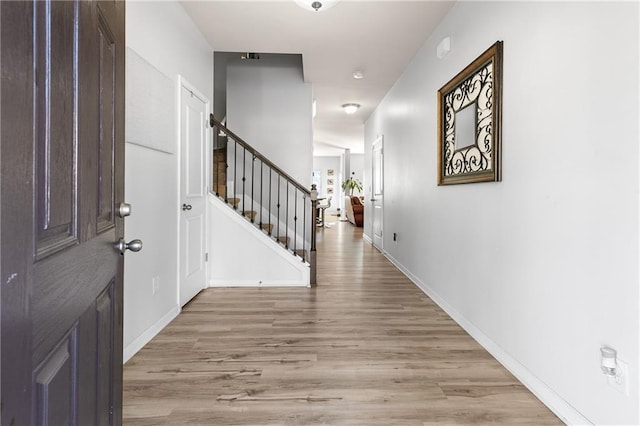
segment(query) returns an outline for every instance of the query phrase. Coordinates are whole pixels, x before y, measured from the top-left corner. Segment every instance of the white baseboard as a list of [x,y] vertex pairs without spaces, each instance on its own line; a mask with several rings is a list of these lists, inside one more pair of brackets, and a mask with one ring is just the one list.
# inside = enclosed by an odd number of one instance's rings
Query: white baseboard
[[131,358],[139,351],[161,331],[165,327],[174,319],[178,316],[181,311],[181,306],[175,306],[166,314],[131,343],[124,348],[123,355],[123,364],[127,362]]
[[571,405],[518,361],[505,351],[437,294],[434,290],[415,276],[385,251],[384,256],[391,262],[404,274],[422,291],[429,297],[500,363],[508,370],[562,421],[568,425],[589,425],[593,424]]
[[209,281],[209,287],[309,287],[309,284],[307,282],[299,281],[270,281],[240,280],[216,280],[214,279]]
[[372,244],[373,244],[373,240],[367,235],[363,233],[363,237],[362,237],[367,243]]

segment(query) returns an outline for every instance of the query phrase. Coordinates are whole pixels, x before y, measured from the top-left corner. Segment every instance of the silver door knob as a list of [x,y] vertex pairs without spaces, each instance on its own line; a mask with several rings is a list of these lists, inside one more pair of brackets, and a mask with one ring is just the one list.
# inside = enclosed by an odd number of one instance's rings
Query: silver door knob
[[122,202],[118,207],[117,214],[118,212],[119,217],[123,218],[129,216],[131,213],[131,205],[127,203]]
[[137,239],[132,240],[128,243],[125,242],[124,238],[120,238],[114,245],[115,249],[118,250],[121,255],[124,255],[125,251],[129,250],[133,252],[137,252],[141,250],[143,245],[141,240]]
[[192,206],[189,204],[183,204],[182,206],[182,210],[184,211],[188,211],[192,209]]

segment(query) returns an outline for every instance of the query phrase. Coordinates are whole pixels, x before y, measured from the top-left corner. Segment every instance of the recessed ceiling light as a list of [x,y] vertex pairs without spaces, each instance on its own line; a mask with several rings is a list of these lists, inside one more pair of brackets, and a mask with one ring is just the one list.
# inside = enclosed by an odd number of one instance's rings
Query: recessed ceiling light
[[354,114],[360,107],[360,105],[356,103],[348,103],[342,105],[343,110],[348,114]]
[[364,76],[363,72],[359,71],[354,71],[352,75],[353,75],[353,78],[359,80],[364,78]]

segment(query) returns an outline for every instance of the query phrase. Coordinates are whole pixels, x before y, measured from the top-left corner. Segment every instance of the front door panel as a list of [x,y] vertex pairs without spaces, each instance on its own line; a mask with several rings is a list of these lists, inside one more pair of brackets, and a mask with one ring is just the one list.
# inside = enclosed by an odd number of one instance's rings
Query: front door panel
[[78,201],[76,190],[77,179],[76,136],[74,129],[74,122],[76,114],[74,98],[78,81],[77,69],[74,65],[77,59],[77,51],[75,44],[79,9],[75,3],[63,2],[35,2],[35,51],[36,81],[35,98],[36,120],[35,140],[36,148],[35,174],[36,182],[35,196],[36,202],[37,257],[42,258],[77,243],[75,215]]
[[68,334],[50,354],[46,360],[35,371],[34,401],[36,417],[35,423],[39,425],[65,425],[74,423],[76,392],[75,379],[77,375],[77,348],[76,331],[74,327]]
[[[2,283],[12,276],[10,289],[2,292],[2,424],[72,425],[121,424],[122,312],[122,258],[112,245],[123,235],[123,220],[114,214],[116,202],[123,201],[124,91],[124,2],[36,1],[32,2],[2,2],[2,159]],[[21,90],[20,97],[11,92],[15,86]],[[9,249],[19,255],[4,257]],[[16,324],[20,324],[19,333],[13,332]]]

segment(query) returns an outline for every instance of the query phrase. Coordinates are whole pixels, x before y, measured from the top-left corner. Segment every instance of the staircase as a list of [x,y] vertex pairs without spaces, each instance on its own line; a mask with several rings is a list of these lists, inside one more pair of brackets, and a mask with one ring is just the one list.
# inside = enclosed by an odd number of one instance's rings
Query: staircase
[[311,286],[315,285],[315,214],[317,201],[312,200],[311,192],[296,181],[265,157],[228,129],[211,115],[210,123],[214,131],[214,143],[212,161],[212,193],[229,207],[242,216],[259,230],[267,235],[281,248],[298,257],[310,267]]
[[[213,179],[212,192],[221,197],[226,198],[226,177],[227,141],[228,139],[226,135],[219,135],[215,135],[215,140],[213,152],[212,166],[213,174]],[[240,201],[238,198],[236,203]]]

